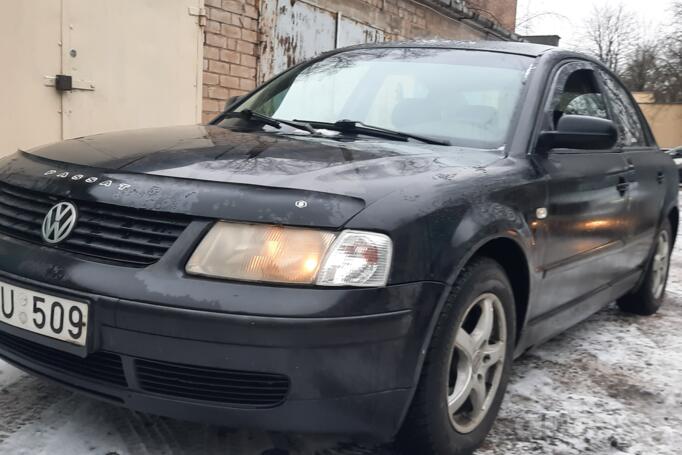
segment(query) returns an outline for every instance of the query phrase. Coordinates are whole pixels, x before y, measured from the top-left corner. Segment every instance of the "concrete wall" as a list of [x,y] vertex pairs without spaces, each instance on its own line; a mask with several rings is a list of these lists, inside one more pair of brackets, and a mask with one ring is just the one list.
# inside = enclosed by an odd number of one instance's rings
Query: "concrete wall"
[[515,30],[517,3],[516,1],[494,0],[467,0],[466,3],[469,8],[477,12],[482,16],[491,19],[507,29],[511,31]]
[[682,104],[639,104],[654,133],[658,145],[663,148],[672,148],[682,145]]

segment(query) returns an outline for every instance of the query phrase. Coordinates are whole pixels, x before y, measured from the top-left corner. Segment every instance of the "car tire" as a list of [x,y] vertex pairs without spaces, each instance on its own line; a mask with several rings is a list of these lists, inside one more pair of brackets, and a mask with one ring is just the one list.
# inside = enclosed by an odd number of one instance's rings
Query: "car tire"
[[[460,274],[439,316],[425,359],[416,392],[396,442],[404,453],[417,454],[462,455],[471,453],[482,444],[493,425],[499,411],[509,377],[516,334],[515,304],[511,285],[502,267],[492,259],[481,257],[471,261]],[[484,314],[493,316],[492,324],[488,324]],[[493,327],[486,339],[487,326]],[[472,348],[482,343],[479,350]]]
[[664,300],[666,287],[670,266],[670,259],[672,251],[673,241],[672,229],[669,221],[665,219],[656,237],[656,242],[654,252],[647,267],[646,274],[642,283],[637,290],[630,293],[620,298],[617,302],[619,307],[626,312],[641,315],[651,315],[656,313]]

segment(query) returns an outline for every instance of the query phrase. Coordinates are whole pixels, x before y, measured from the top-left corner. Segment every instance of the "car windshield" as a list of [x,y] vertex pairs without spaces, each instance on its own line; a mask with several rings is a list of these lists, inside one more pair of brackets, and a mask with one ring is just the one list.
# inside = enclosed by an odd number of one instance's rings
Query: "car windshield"
[[451,145],[491,149],[503,146],[522,90],[525,75],[533,60],[524,56],[480,51],[424,48],[375,48],[342,52],[285,73],[260,89],[239,106],[236,111],[248,110],[279,119],[312,121],[333,123],[342,120],[350,120],[381,128],[446,140]]

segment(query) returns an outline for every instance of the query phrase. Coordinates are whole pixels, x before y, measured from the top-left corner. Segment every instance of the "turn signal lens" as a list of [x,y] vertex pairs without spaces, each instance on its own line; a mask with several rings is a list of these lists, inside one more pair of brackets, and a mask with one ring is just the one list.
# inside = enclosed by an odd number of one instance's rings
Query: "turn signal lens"
[[392,243],[389,237],[383,234],[348,230],[341,233],[330,250],[318,275],[317,284],[325,286],[358,286],[369,287],[386,285],[392,257]]
[[321,230],[264,225],[218,222],[203,239],[186,265],[186,273],[239,280],[299,284],[315,284],[325,286],[384,286],[387,281],[392,255],[392,243],[389,237],[383,234],[349,230],[339,233]]

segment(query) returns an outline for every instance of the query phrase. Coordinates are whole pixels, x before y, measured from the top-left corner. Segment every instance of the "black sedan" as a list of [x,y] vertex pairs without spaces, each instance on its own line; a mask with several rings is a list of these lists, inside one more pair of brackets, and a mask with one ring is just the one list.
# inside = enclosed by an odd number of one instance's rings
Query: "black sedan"
[[107,401],[166,416],[275,431],[345,433],[397,439],[401,447],[419,454],[471,453],[484,440],[500,409],[513,358],[617,300],[623,311],[653,315],[663,301],[672,248],[678,228],[677,171],[672,159],[660,151],[633,98],[611,72],[588,56],[543,46],[517,43],[425,42],[382,44],[336,50],[291,69],[244,97],[237,99],[210,124],[94,135],[16,153],[0,161],[0,356],[22,369]]

